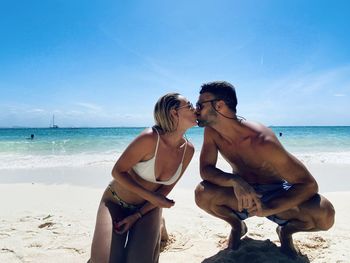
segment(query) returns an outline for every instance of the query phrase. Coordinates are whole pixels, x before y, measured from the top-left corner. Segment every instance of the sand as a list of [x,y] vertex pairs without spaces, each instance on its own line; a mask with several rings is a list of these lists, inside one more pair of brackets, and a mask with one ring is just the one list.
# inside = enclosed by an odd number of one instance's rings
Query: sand
[[[86,262],[89,256],[97,209],[102,193],[110,178],[108,167],[92,168],[75,168],[64,167],[52,169],[30,169],[0,170],[0,262],[12,263],[19,262]],[[193,190],[199,179],[197,162],[194,161],[182,181],[169,196],[177,202],[174,207],[163,211],[171,241],[160,255],[160,263],[223,262],[292,262],[278,250],[279,242],[275,230],[277,225],[264,218],[255,217],[246,220],[248,231],[238,252],[225,249],[230,228],[228,224],[203,212],[195,206]],[[310,164],[310,169],[319,182],[321,192],[334,204],[336,211],[336,222],[332,229],[326,232],[298,233],[293,236],[302,254],[296,262],[350,262],[350,225],[347,221],[350,217],[350,180],[347,176],[349,165]]]

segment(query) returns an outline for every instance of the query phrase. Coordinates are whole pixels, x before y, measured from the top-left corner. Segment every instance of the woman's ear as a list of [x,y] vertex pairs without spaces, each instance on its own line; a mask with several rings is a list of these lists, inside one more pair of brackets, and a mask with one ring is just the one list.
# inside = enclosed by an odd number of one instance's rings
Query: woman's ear
[[175,131],[177,127],[179,122],[179,115],[177,110],[175,109],[171,109],[169,113],[170,113],[171,121],[175,127]]
[[176,109],[171,109],[170,112],[171,117],[177,117],[178,115],[178,113]]

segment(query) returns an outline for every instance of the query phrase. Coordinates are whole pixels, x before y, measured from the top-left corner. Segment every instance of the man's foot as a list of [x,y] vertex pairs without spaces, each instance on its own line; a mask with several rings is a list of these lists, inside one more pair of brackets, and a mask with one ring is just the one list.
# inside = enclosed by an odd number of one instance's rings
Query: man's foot
[[240,243],[240,239],[247,233],[247,227],[244,221],[240,221],[240,226],[235,229],[232,228],[231,231],[229,238],[228,247],[229,248],[233,250],[235,250],[239,247]]
[[283,226],[278,226],[276,229],[276,231],[279,237],[281,245],[281,251],[285,254],[290,258],[294,259],[300,254],[297,248],[294,246],[292,236],[290,235],[285,234],[283,230]]

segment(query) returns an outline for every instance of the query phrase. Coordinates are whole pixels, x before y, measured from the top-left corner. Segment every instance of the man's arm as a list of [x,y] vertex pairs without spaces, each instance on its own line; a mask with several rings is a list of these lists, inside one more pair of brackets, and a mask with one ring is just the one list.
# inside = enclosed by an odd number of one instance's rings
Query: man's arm
[[214,131],[210,128],[206,127],[204,131],[204,139],[201,151],[200,158],[200,174],[203,180],[205,180],[220,186],[231,187],[233,186],[233,181],[234,175],[231,173],[227,173],[217,168],[216,166],[218,155],[218,149],[216,144],[213,138]]
[[218,153],[218,149],[213,136],[214,131],[210,128],[206,127],[204,134],[204,140],[201,152],[200,161],[200,172],[202,179],[210,182],[219,186],[228,187],[233,187],[234,193],[237,199],[238,210],[241,211],[245,208],[249,208],[253,206],[260,212],[261,207],[261,203],[254,189],[243,179],[238,175],[231,173],[227,173],[221,170],[216,167]]
[[273,214],[277,214],[297,206],[310,198],[318,192],[318,186],[316,181],[304,165],[292,155],[285,150],[279,143],[272,141],[265,143],[264,149],[259,152],[263,151],[268,160],[267,160],[272,166],[276,174],[282,179],[293,185],[291,188],[282,195],[273,199],[265,204],[267,209],[263,212],[268,214],[262,216],[267,216]]

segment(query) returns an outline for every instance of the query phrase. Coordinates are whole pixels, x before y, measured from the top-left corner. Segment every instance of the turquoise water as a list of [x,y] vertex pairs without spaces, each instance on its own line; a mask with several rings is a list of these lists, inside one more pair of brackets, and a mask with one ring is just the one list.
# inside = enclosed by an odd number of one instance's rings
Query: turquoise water
[[[298,153],[325,152],[350,152],[350,126],[299,126],[295,127],[291,126],[286,126],[280,127],[276,126],[271,128],[276,134],[279,138],[283,145],[290,151]],[[282,134],[281,138],[279,135],[280,131]]]
[[[97,165],[114,162],[116,159],[125,148],[144,128],[126,127],[121,128],[61,128],[57,129],[37,128],[0,129],[0,169],[24,167],[76,166],[77,165]],[[284,127],[273,126],[272,129],[275,133],[286,149],[306,161],[345,163],[350,163],[350,126],[320,126],[314,127],[310,126]],[[203,128],[196,127],[189,130],[186,136],[195,146],[197,152],[199,152],[203,138]],[[29,140],[30,134],[34,134],[34,140]],[[282,132],[282,136],[278,135]]]
[[[51,129],[47,128],[5,129],[0,129],[0,153],[33,154],[53,154],[62,155],[66,154],[89,153],[114,152],[121,153],[129,143],[145,129],[144,127],[135,128],[135,127],[126,128],[69,128]],[[192,128],[187,133],[187,138],[197,145],[201,145],[204,131],[200,128]],[[30,140],[30,134],[34,134],[34,140]]]

